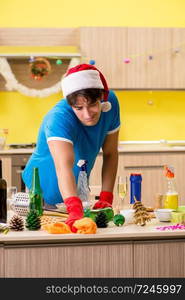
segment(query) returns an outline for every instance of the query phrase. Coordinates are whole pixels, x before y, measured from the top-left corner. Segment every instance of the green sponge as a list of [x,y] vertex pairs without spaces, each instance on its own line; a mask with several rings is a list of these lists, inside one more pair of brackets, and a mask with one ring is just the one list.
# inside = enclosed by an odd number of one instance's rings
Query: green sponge
[[91,209],[93,210],[87,209],[84,211],[84,217],[88,217],[92,219],[94,222],[96,217],[100,212],[104,212],[106,214],[108,221],[112,221],[114,216],[114,212],[112,208],[108,207],[104,208],[98,209]]

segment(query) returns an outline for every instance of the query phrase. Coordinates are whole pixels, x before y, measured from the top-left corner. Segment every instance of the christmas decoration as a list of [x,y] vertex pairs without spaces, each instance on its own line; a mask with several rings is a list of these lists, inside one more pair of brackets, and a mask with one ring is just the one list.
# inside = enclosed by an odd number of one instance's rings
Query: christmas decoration
[[134,211],[135,209],[134,216],[134,223],[139,225],[143,226],[147,223],[146,222],[151,220],[151,218],[148,212],[147,211],[145,206],[139,201],[135,201],[134,205],[133,206]]
[[39,216],[36,210],[32,210],[28,212],[26,219],[26,228],[30,230],[37,230],[41,228],[41,221]]
[[22,217],[17,215],[15,215],[10,219],[9,224],[9,228],[16,231],[20,231],[24,230],[24,221]]
[[[61,91],[61,82],[59,82],[49,88],[41,89],[41,90],[29,88],[19,83],[15,77],[7,60],[7,59],[2,57],[1,59],[0,57],[0,73],[4,78],[6,82],[6,84],[5,86],[9,92],[10,91],[15,90],[27,96],[34,97],[47,97],[53,94],[57,93]],[[75,58],[72,58],[69,64],[69,67],[79,64],[79,59]]]
[[57,65],[61,65],[62,64],[62,60],[61,59],[57,59],[56,63]]
[[165,231],[166,230],[185,230],[185,224],[177,224],[175,225],[164,226],[156,227],[157,230]]
[[96,61],[95,63],[95,60],[91,59],[89,62],[90,65],[95,65]]
[[0,233],[2,233],[7,234],[9,230],[9,227],[6,225],[4,225],[0,224]]
[[108,225],[108,220],[107,215],[103,212],[99,212],[95,219],[95,222],[98,228],[106,228]]
[[51,70],[51,66],[48,60],[44,58],[40,57],[36,57],[30,64],[30,70],[32,78],[36,80],[41,80],[44,76],[48,75],[48,74]]
[[113,221],[116,226],[120,226],[121,225],[122,226],[123,225],[125,221],[125,217],[123,215],[119,214],[118,214],[114,216]]
[[129,58],[125,58],[124,60],[124,64],[125,63],[127,64],[131,62],[131,59]]

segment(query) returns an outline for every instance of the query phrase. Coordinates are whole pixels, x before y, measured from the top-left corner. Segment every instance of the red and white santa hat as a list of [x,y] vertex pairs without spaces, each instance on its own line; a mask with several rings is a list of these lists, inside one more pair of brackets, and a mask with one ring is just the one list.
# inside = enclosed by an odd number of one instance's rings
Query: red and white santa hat
[[107,83],[103,75],[97,68],[92,65],[86,64],[80,64],[68,70],[61,82],[62,89],[64,97],[65,97],[72,93],[83,89],[94,88],[100,89],[104,89],[105,93],[104,100],[102,103],[102,111],[105,112],[109,111],[111,108],[111,104],[112,103],[108,102],[108,97],[109,91]]

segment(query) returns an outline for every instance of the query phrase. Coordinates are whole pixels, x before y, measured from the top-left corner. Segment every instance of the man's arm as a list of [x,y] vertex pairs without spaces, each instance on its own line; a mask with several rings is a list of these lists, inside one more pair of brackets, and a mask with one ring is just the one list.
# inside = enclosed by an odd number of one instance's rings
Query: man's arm
[[56,170],[60,192],[62,196],[68,212],[70,217],[64,222],[70,226],[72,232],[76,232],[77,230],[73,225],[76,220],[83,218],[83,208],[81,199],[77,195],[77,189],[74,174],[73,175],[74,156],[73,145],[70,143],[62,141],[49,141],[48,143],[51,154],[53,158]]
[[74,155],[73,146],[71,143],[63,141],[49,141],[48,144],[50,151],[54,161],[56,172],[57,175],[59,188],[63,199],[73,196],[77,196],[77,189],[74,174],[73,175]]
[[102,147],[103,153],[103,157],[102,176],[102,191],[106,191],[113,192],[114,185],[116,177],[118,164],[118,139],[119,131],[115,131],[117,132],[107,135],[107,136],[104,143]]

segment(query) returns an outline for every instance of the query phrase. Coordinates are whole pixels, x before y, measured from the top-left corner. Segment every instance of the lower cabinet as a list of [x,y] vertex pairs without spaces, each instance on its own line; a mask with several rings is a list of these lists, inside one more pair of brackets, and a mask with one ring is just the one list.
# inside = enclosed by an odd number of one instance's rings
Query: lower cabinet
[[32,247],[24,246],[16,248],[14,247],[6,247],[5,252],[5,277],[16,277],[20,278],[29,277],[54,277],[74,277],[78,278],[91,277],[133,277],[133,249],[131,243],[113,244],[89,244],[90,245],[68,246],[56,246],[51,245],[47,247],[46,246]]
[[[18,278],[70,278],[82,278],[86,277],[93,278],[150,278],[154,277],[159,278],[170,278],[185,277],[185,239],[178,239],[176,240],[162,240],[119,242],[102,242],[82,244],[54,245],[36,245],[38,246],[29,245],[5,246],[4,251],[4,261],[1,259],[0,271],[1,277]],[[3,257],[3,249],[0,247],[0,257]]]
[[0,245],[0,278],[4,278],[5,274],[4,265],[4,250],[3,246]]
[[136,242],[134,244],[134,277],[139,278],[143,277],[147,278],[148,277],[167,277],[172,278],[185,277],[185,242],[178,241],[168,241]]

